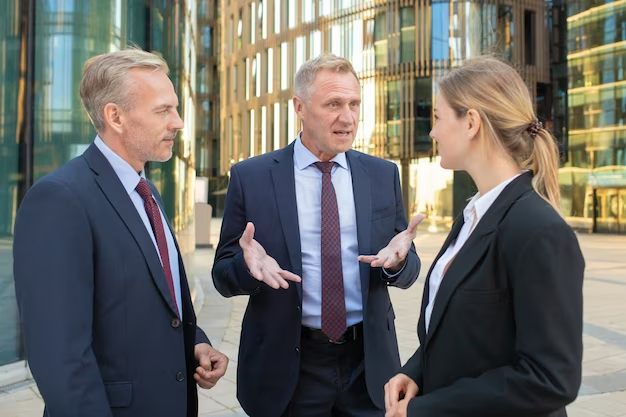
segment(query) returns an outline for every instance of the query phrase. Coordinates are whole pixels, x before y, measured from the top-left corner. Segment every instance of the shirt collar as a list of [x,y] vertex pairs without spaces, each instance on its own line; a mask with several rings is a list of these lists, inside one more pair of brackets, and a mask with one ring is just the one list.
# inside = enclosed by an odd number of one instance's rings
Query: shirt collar
[[[301,139],[301,132],[300,132],[295,142],[294,147],[294,160],[296,169],[301,171],[307,168],[315,163],[321,161],[315,155],[302,144]],[[335,162],[337,166],[345,169],[349,169],[348,167],[346,155],[345,153],[340,153],[330,160]]]
[[141,178],[145,178],[145,172],[143,169],[139,174],[134,170],[131,165],[114,152],[98,135],[93,142],[103,154],[108,161],[119,178],[124,188],[129,195],[135,190]]
[[477,220],[480,220],[495,201],[508,184],[518,177],[521,173],[518,174],[504,181],[483,195],[481,197],[480,192],[475,194],[465,208],[463,212],[465,222],[473,222],[472,211],[475,209]]

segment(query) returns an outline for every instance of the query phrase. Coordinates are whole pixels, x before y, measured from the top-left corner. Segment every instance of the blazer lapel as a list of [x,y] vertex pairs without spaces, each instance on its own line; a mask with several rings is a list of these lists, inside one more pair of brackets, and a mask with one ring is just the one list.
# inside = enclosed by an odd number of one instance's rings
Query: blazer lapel
[[148,232],[135,207],[115,172],[106,159],[94,143],[82,154],[96,175],[95,181],[116,211],[141,249],[154,281],[162,296],[174,314],[179,315],[170,293],[159,257]]
[[431,274],[436,264],[452,242],[455,241],[464,223],[464,219],[463,212],[456,217],[450,232],[443,244],[442,247],[432,263],[428,272],[424,287],[422,299],[420,316],[418,322],[418,335],[421,341],[425,340],[426,333],[425,330],[425,312],[429,299],[429,283]]
[[[484,254],[492,243],[492,235],[505,215],[516,200],[526,193],[532,190],[531,179],[531,174],[525,173],[514,180],[505,188],[478,223],[475,229],[451,263],[442,281],[436,296],[428,332],[425,339],[424,349],[426,349],[435,332],[443,316],[451,298],[457,288],[482,259]],[[445,249],[452,242],[449,235]],[[439,257],[444,252],[443,247]]]
[[[291,272],[301,277],[302,273],[301,243],[300,242],[295,183],[293,153],[294,143],[276,153],[275,160],[276,164],[272,167],[271,172],[274,188],[274,195],[278,209],[281,226],[288,252],[291,265],[293,269]],[[302,283],[295,283],[299,298],[302,300]]]
[[[346,155],[350,168],[352,180],[355,207],[357,226],[357,237],[359,254],[369,255],[371,251],[371,205],[372,193],[368,169],[361,160],[359,154],[353,150],[349,150]],[[366,314],[367,303],[369,288],[369,280],[371,267],[367,264],[359,263],[364,314]]]

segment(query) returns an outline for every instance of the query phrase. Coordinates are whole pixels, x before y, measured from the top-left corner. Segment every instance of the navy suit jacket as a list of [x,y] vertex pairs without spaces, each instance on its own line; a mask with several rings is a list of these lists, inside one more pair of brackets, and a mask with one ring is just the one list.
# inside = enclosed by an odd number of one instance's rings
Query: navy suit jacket
[[[282,268],[302,276],[302,262],[295,186],[293,144],[286,148],[241,162],[232,167],[219,245],[217,249],[213,271],[213,280],[218,291],[225,296],[250,295],[241,333],[238,369],[238,398],[244,409],[250,416],[281,416],[292,397],[298,380],[302,311],[302,284],[292,283],[287,290],[275,290],[253,278],[247,270],[238,241],[249,221],[255,225],[255,238]],[[388,285],[406,288],[414,283],[419,274],[420,262],[413,246],[409,252],[404,270],[392,281],[383,279],[381,268],[373,268],[366,264],[360,264],[364,325],[365,373],[369,395],[379,408],[384,409],[384,384],[398,371],[400,364],[394,321],[395,317],[387,289]],[[351,150],[346,153],[351,172],[356,212],[359,254],[375,254],[387,245],[396,234],[407,228],[397,167],[392,163]]]
[[[17,299],[22,321],[27,359],[46,406],[44,415],[52,417],[197,416],[197,392],[193,375],[196,364],[193,352],[195,344],[209,341],[197,326],[184,268],[179,256],[182,300],[183,322],[179,321],[156,249],[135,207],[114,171],[102,153],[92,144],[85,153],[39,181],[29,190],[20,207],[16,221],[13,254]],[[150,183],[154,195],[163,210],[158,191]]]

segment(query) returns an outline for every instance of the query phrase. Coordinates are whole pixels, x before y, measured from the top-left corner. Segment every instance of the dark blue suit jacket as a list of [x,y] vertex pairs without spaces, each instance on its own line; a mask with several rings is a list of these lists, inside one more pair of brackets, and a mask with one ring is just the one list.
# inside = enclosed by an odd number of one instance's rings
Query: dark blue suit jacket
[[[302,284],[293,284],[286,290],[275,290],[254,279],[246,268],[238,241],[248,221],[255,224],[255,238],[282,268],[302,276],[302,263],[295,186],[293,152],[293,144],[287,148],[244,161],[232,167],[220,239],[212,275],[216,287],[223,296],[250,295],[248,306],[243,322],[238,362],[238,398],[248,415],[269,417],[280,416],[293,396],[299,373],[299,353],[302,313]],[[413,246],[403,271],[393,282],[383,279],[381,268],[372,268],[367,264],[360,264],[363,297],[365,368],[367,387],[372,399],[379,408],[384,409],[383,386],[399,369],[400,363],[394,321],[395,317],[387,289],[388,285],[406,288],[414,283],[419,274],[420,262]],[[406,229],[407,223],[404,211],[397,167],[392,163],[351,150],[346,154],[351,171],[356,211],[358,245],[360,254],[375,254],[389,243],[396,234]]]
[[[13,255],[17,299],[22,320],[27,359],[46,406],[45,415],[52,417],[197,416],[197,392],[193,374],[196,364],[193,353],[194,344],[209,341],[197,325],[184,269],[180,258],[183,323],[178,320],[156,249],[135,207],[109,163],[93,143],[85,153],[39,181],[30,190],[22,203],[16,220]],[[159,194],[151,183],[152,191],[163,209]]]

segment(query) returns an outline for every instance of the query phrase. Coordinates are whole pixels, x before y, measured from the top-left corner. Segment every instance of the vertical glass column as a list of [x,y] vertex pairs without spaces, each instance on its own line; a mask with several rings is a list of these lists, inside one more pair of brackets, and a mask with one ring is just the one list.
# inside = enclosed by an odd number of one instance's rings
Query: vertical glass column
[[18,184],[21,174],[19,170],[19,121],[23,116],[20,104],[20,93],[23,93],[24,83],[20,75],[21,69],[20,53],[21,49],[21,2],[17,0],[10,0],[0,3],[0,64],[0,125],[0,366],[23,360],[23,352],[21,344],[21,334],[12,271],[12,252],[13,226],[18,205]]

